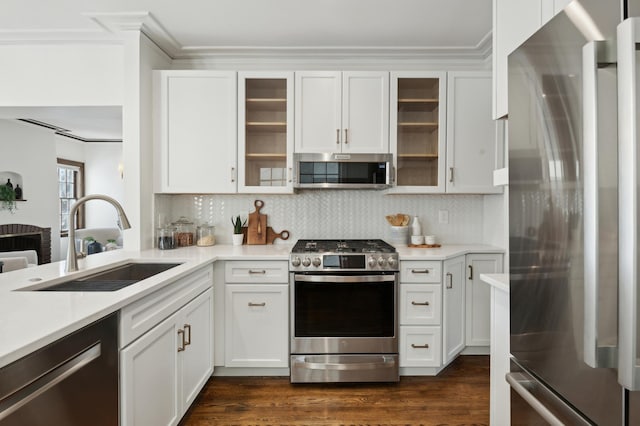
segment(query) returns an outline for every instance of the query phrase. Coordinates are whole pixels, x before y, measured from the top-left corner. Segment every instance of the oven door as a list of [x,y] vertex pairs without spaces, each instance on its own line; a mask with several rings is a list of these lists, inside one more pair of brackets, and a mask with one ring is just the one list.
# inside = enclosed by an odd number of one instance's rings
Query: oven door
[[368,273],[291,274],[291,354],[398,354],[397,297],[397,272]]

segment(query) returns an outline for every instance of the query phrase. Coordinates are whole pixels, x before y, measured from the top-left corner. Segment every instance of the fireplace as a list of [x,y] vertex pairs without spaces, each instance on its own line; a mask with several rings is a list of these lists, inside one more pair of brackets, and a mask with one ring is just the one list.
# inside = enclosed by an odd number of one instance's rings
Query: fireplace
[[4,224],[0,226],[0,252],[28,250],[35,250],[38,255],[38,264],[51,263],[51,228],[42,228],[34,225],[18,224]]

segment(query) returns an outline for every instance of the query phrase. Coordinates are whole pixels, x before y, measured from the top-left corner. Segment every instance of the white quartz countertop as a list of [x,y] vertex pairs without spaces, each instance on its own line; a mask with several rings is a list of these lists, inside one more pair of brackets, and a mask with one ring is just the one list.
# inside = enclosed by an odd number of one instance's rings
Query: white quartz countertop
[[510,291],[509,278],[509,274],[502,273],[504,274],[480,274],[480,280],[494,287],[507,293],[511,292]]
[[[208,247],[188,247],[171,250],[158,250],[132,251],[118,250],[92,255],[78,261],[80,271],[64,273],[64,261],[14,271],[0,275],[0,367],[8,364],[149,294],[177,279],[201,267],[219,260],[288,260],[292,244],[243,246],[219,245]],[[124,263],[145,261],[158,262],[181,262],[181,265],[114,292],[58,292],[22,291],[26,288],[41,287],[92,274]],[[485,245],[445,245],[441,248],[426,249],[403,247],[397,248],[401,260],[441,260],[469,253],[502,253],[503,249]]]

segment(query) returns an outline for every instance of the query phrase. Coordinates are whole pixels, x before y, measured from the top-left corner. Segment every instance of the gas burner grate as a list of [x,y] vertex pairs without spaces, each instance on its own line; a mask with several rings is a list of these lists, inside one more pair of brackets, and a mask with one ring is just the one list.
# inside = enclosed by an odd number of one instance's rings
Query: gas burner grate
[[356,240],[339,240],[299,240],[292,249],[292,253],[315,253],[319,252],[352,253],[392,253],[396,252],[395,248],[384,241],[378,239]]

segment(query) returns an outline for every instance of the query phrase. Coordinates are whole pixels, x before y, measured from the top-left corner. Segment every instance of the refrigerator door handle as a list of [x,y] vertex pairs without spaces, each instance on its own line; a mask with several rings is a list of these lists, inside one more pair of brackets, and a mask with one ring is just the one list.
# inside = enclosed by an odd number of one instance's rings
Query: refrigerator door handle
[[[539,415],[551,425],[556,426],[562,426],[566,424],[579,425],[592,425],[587,421],[556,395],[550,391],[531,376],[523,372],[512,372],[506,374],[506,380],[514,391],[518,393]],[[555,411],[562,416],[563,420],[560,420],[553,411],[543,404],[537,396],[542,397],[548,404],[552,405]]]
[[619,289],[618,293],[619,313],[618,323],[619,331],[618,380],[621,385],[632,391],[640,390],[640,368],[638,364],[638,343],[637,339],[638,317],[638,261],[639,252],[638,241],[640,236],[638,217],[639,187],[638,172],[639,154],[637,141],[638,97],[637,51],[640,40],[640,18],[630,18],[621,23],[617,29],[618,71],[618,134],[619,190],[618,204],[619,224]]
[[[605,172],[617,169],[615,147],[611,142],[616,137],[610,133],[615,131],[615,105],[603,105],[605,100],[601,93],[615,93],[615,73],[610,71],[611,81],[601,78],[600,70],[615,63],[615,50],[605,41],[594,41],[586,44],[582,49],[583,87],[583,129],[584,223],[584,340],[584,362],[592,368],[615,368],[617,364],[617,350],[616,341],[607,341],[608,345],[603,344],[604,337],[598,333],[604,307],[600,306],[601,266],[601,249],[603,253],[608,247],[600,240],[608,234],[600,231],[607,226],[615,228],[617,220],[615,210],[603,208],[604,204],[611,201],[601,197],[601,189],[608,186],[615,191],[617,174]],[[608,337],[615,336],[617,329],[609,330]],[[609,82],[611,87],[603,86]],[[611,119],[607,124],[606,118]],[[608,181],[603,183],[608,176]]]

